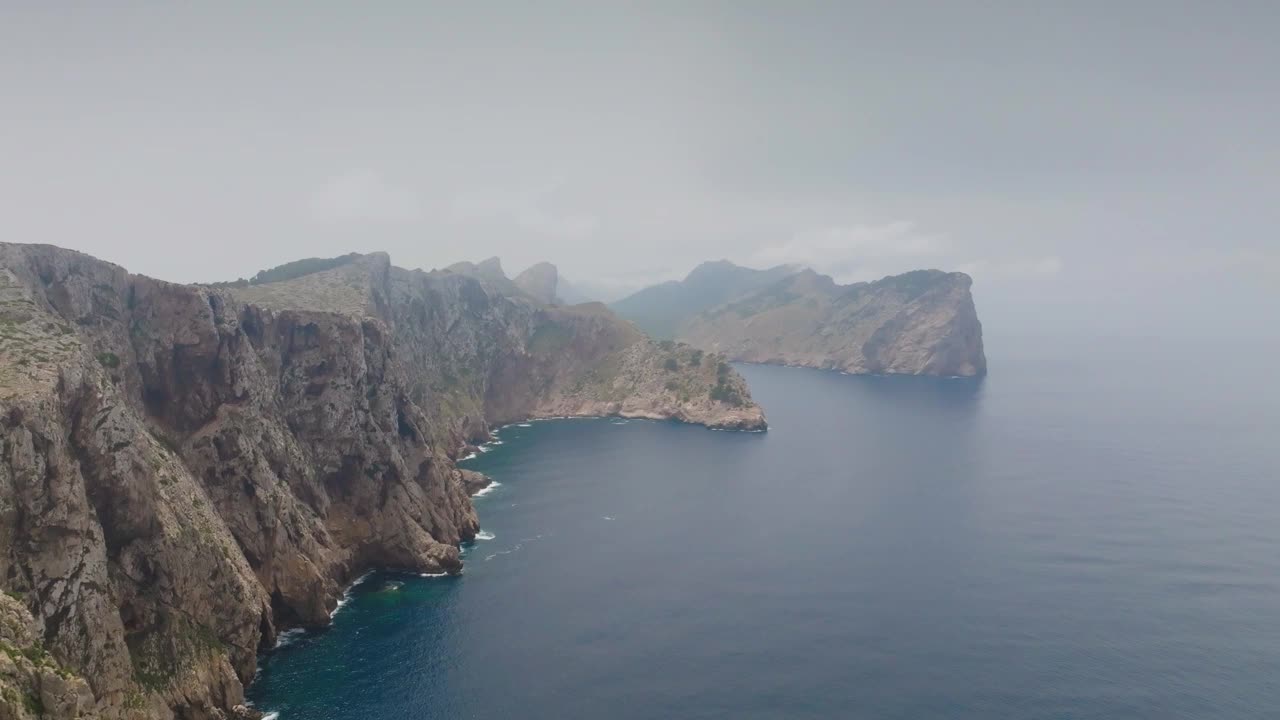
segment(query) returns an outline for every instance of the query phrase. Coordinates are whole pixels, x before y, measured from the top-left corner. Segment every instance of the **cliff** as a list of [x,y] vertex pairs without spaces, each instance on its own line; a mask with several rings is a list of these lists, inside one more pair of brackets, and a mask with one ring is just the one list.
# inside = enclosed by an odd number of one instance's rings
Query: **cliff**
[[[62,717],[221,718],[243,715],[243,686],[254,674],[256,654],[289,625],[326,625],[346,583],[373,566],[428,572],[461,570],[457,544],[475,536],[479,523],[468,496],[476,484],[453,466],[461,446],[487,437],[489,424],[537,415],[605,414],[673,418],[719,427],[757,429],[765,422],[741,381],[720,359],[678,344],[652,342],[599,306],[556,308],[504,293],[466,273],[404,271],[379,254],[344,259],[317,272],[291,271],[282,280],[220,287],[183,286],[143,277],[84,255],[54,247],[0,244],[0,589],[20,597],[32,643],[69,684],[48,697]],[[56,684],[26,665],[0,665],[0,718],[30,717],[33,696]]]
[[885,373],[951,376],[981,376],[987,371],[981,329],[971,293],[971,279],[966,274],[924,270],[844,286],[811,270],[791,273],[765,286],[740,293],[731,300],[679,319],[674,330],[675,337],[705,350],[722,353],[734,360],[836,369],[852,373]]

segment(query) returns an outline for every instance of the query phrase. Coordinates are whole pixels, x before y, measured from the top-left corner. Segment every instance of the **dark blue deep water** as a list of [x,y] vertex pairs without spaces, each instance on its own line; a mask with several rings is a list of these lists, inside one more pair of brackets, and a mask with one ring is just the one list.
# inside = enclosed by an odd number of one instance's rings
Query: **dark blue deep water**
[[251,697],[283,720],[454,718],[1259,718],[1280,716],[1280,409],[1268,354],[1225,348],[1108,341],[1104,343],[990,343],[991,375],[984,381],[860,377],[777,367],[742,367],[773,426],[767,434],[733,434],[664,422],[571,420],[504,428],[501,445],[469,464],[502,483],[476,502],[489,539],[469,547],[464,577],[435,579],[375,575],[356,588],[330,630],[304,636],[266,658]]

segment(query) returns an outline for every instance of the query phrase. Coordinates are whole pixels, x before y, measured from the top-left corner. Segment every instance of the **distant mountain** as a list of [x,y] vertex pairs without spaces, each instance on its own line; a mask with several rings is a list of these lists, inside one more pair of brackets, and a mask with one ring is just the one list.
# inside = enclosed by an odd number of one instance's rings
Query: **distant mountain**
[[525,293],[513,281],[508,278],[502,268],[500,259],[496,255],[478,263],[466,261],[455,263],[445,268],[445,271],[474,278],[485,284],[491,289],[505,295],[521,295]]
[[700,264],[684,280],[668,282],[646,288],[612,304],[612,309],[654,337],[665,339],[675,339],[679,327],[699,313],[748,293],[768,286],[798,271],[796,266],[780,266],[765,270],[758,270],[742,267],[725,260]]
[[557,291],[557,296],[562,303],[568,305],[574,305],[589,302],[596,302],[601,300],[590,286],[585,286],[572,282],[562,276],[558,278]]
[[870,282],[840,285],[827,276],[806,269],[681,321],[674,336],[704,350],[719,352],[735,360],[836,369],[852,373],[882,373],[954,376],[979,376],[987,372],[981,329],[970,290],[972,282],[968,275],[931,270],[919,270]]
[[555,266],[547,262],[540,262],[520,273],[514,280],[515,285],[538,301],[544,304],[553,304],[558,302],[557,290],[558,278],[558,272]]

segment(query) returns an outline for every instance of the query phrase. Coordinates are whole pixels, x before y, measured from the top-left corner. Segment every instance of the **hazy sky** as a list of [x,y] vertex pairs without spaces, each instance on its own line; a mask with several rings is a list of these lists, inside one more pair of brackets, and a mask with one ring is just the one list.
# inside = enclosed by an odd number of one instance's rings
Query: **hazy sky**
[[498,254],[511,274],[540,259],[552,260],[568,278],[620,287],[680,276],[699,261],[724,257],[756,266],[799,261],[848,281],[928,266],[969,271],[987,327],[1071,323],[1132,332],[1209,324],[1276,331],[1280,274],[1280,2],[946,2],[400,3],[229,2],[132,4],[9,1],[0,6],[0,239],[74,247],[147,274],[178,281],[232,279],[298,257],[387,249],[398,265],[429,268]]

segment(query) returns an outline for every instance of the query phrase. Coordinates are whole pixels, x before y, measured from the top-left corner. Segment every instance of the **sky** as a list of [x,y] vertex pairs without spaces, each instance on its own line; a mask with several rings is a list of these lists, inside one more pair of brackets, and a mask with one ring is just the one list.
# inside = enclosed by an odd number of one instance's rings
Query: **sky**
[[180,282],[234,279],[295,258],[383,250],[400,266],[430,268],[498,255],[510,275],[539,260],[553,261],[567,278],[606,296],[681,276],[700,261],[725,258],[755,267],[798,262],[850,282],[928,266],[968,272],[986,328],[1080,327],[1131,334],[1276,332],[1280,293],[1280,4],[1232,2],[647,2],[97,3],[11,0],[0,5],[0,241],[50,243],[87,252],[144,274]]

